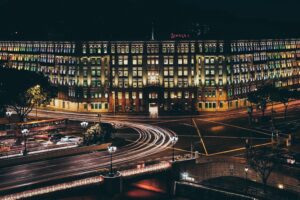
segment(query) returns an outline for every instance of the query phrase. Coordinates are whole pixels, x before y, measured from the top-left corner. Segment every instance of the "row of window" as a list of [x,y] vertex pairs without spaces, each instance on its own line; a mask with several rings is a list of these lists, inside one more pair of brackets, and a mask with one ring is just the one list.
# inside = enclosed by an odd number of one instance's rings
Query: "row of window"
[[[69,42],[18,42],[2,41],[0,44],[0,51],[19,52],[38,52],[61,53],[74,53],[76,44]],[[230,43],[231,50],[232,52],[253,51],[280,50],[287,49],[287,50],[300,48],[300,40],[262,40],[260,41],[234,41]],[[161,43],[162,53],[175,53],[175,48],[178,53],[194,53],[196,50],[196,45],[198,48],[200,53],[204,52],[209,53],[224,52],[224,45],[222,41],[216,42],[203,42],[199,41],[195,42],[186,42],[176,43],[172,42],[168,43]],[[122,43],[118,44],[110,43],[111,53],[143,53],[143,49],[144,43],[134,43],[128,44]],[[82,53],[87,54],[85,53],[96,54],[107,53],[109,44],[102,42],[91,42],[82,44]],[[159,53],[160,43],[152,43],[150,44],[146,44],[147,53]]]
[[[90,107],[92,110],[103,109],[108,109],[108,103],[104,103],[98,102],[100,103],[92,103],[91,102]],[[88,105],[90,104],[84,104],[84,109],[87,110],[88,109]]]
[[0,51],[17,52],[35,52],[62,53],[74,53],[75,51],[75,44],[73,43],[55,43],[51,42],[47,43],[33,42],[35,43],[27,42],[21,42],[23,43],[15,42],[0,42]]
[[300,41],[298,40],[274,40],[272,41],[248,41],[242,42],[244,41],[232,42],[231,45],[231,51],[234,52],[254,51],[258,51],[275,50],[295,49],[296,49],[300,48]]

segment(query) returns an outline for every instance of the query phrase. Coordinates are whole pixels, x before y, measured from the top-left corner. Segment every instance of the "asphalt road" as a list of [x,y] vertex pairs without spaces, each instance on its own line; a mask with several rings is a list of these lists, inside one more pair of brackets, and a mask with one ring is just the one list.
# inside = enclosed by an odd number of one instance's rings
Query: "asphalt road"
[[[146,116],[118,115],[102,115],[101,121],[114,123],[119,128],[126,130],[118,134],[132,142],[128,145],[120,148],[114,156],[114,165],[119,167],[141,160],[148,160],[166,157],[169,159],[171,154],[170,150],[171,144],[170,137],[176,133],[179,137],[178,145],[176,143],[176,154],[189,153],[191,149],[199,151],[201,154],[205,154],[204,145],[207,151],[207,156],[220,155],[227,155],[236,156],[243,155],[243,149],[246,138],[251,138],[253,143],[259,145],[269,143],[271,136],[271,130],[259,127],[253,128],[248,125],[246,110],[234,110],[229,112],[219,113],[206,113],[196,116],[164,116],[157,119],[151,119]],[[69,176],[82,174],[109,167],[109,156],[107,152],[97,152],[93,153],[37,162],[0,169],[0,192],[5,189],[18,187],[36,182],[41,182],[52,179]],[[92,114],[45,111],[39,110],[39,116],[54,118],[61,117],[76,121],[87,121],[91,122],[100,120],[96,114]],[[288,120],[293,120],[298,119],[299,105],[300,101],[289,105]],[[276,108],[276,116],[279,122],[283,114],[283,106],[279,105]],[[261,114],[258,111],[254,116]],[[270,113],[270,108],[266,113]],[[201,143],[201,137],[204,142]]]
[[[54,159],[9,167],[3,168],[0,169],[0,191],[3,190],[20,187],[24,185],[27,185],[74,175],[79,175],[95,171],[108,167],[110,163],[110,155],[105,151],[103,152],[99,152]],[[149,156],[162,152],[170,147],[171,143],[170,139],[175,133],[169,130],[152,125],[148,125],[135,123],[112,121],[118,128],[128,127],[134,130],[138,135],[137,139],[131,143],[118,149],[116,153],[114,153],[113,158],[114,165],[119,166],[123,166],[135,161],[148,159]]]

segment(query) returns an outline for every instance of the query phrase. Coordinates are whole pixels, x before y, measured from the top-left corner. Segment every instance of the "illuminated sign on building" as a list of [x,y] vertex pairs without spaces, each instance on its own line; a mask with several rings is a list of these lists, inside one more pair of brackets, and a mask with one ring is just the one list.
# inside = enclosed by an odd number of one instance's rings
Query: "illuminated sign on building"
[[187,34],[183,33],[185,34],[171,33],[170,36],[171,39],[187,39],[191,37],[190,34]]

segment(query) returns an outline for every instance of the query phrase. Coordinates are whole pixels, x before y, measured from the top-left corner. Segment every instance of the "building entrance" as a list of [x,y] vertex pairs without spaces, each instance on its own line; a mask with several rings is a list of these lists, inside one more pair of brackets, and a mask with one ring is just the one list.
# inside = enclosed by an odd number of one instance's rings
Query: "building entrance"
[[157,103],[150,103],[149,106],[149,112],[150,118],[157,118],[158,116],[158,107]]

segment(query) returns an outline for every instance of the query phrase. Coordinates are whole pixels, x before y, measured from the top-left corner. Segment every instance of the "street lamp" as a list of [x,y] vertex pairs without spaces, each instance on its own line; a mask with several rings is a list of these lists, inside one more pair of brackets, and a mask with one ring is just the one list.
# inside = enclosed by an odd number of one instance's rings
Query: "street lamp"
[[[81,127],[85,130],[83,131],[86,131],[86,129],[88,126],[88,122],[85,121],[80,123]],[[85,136],[86,134],[84,133],[83,135],[85,145],[86,143],[86,137]]]
[[245,166],[244,170],[245,172],[245,177],[247,181],[247,176],[249,168],[247,167],[249,166]]
[[175,150],[174,152],[175,148],[174,150],[175,144],[176,144],[178,140],[178,136],[172,136],[171,139],[172,147],[173,151],[172,156],[172,160],[174,163],[175,159]]
[[[38,120],[37,113],[38,104],[36,101],[35,105],[35,109],[36,113],[35,112],[36,116],[36,120]],[[36,85],[35,88],[37,91],[40,91],[40,85]],[[38,96],[38,94],[35,94],[35,96]],[[38,93],[40,92],[35,92]]]
[[247,111],[248,115],[248,119],[249,125],[250,127],[252,125],[252,121],[253,107],[252,106],[248,106]]
[[6,114],[7,119],[8,117],[8,121],[10,124],[10,119],[12,115],[12,112],[11,111],[7,111]]
[[181,176],[183,180],[187,180],[188,176],[189,176],[188,173],[189,172],[183,172],[181,175]]
[[101,114],[99,112],[98,115],[97,114],[99,121],[99,126],[101,123]]
[[84,121],[85,122],[81,122],[80,124],[83,129],[86,129],[88,125],[88,122]]
[[27,136],[28,136],[30,131],[27,129],[23,129],[21,132],[23,137],[24,143],[24,147],[23,154],[24,156],[27,155]]
[[116,94],[113,90],[112,92],[113,102],[113,110],[115,116],[116,113]]
[[249,157],[249,151],[250,147],[249,140],[247,137],[245,141],[246,155],[246,157],[247,161]]
[[113,171],[112,162],[113,152],[114,154],[117,150],[117,147],[115,146],[109,146],[108,149],[108,151],[110,155],[110,170],[109,175],[112,176],[113,176]]

